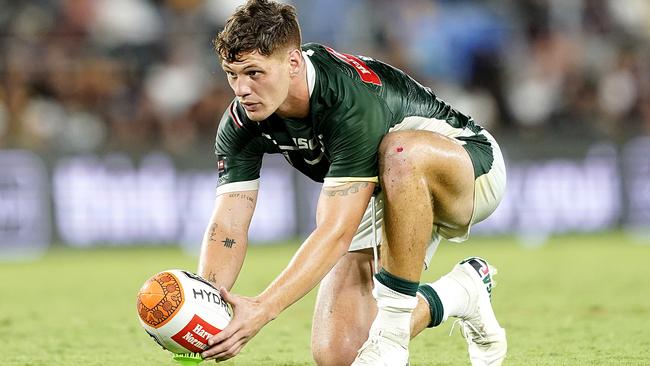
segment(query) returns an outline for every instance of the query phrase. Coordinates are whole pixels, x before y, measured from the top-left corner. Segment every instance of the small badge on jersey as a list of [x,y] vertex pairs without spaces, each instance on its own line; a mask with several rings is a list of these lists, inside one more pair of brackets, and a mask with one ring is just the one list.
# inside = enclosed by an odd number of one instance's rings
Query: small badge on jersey
[[218,157],[217,165],[218,175],[220,177],[222,177],[226,172],[227,168],[227,164],[226,157]]

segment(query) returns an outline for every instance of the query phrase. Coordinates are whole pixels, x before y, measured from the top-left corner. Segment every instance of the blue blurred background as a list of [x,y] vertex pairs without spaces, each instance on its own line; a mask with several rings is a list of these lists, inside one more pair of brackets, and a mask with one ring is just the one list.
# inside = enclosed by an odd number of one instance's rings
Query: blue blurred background
[[[216,175],[213,141],[219,118],[232,97],[210,43],[240,0],[0,0],[0,258],[35,257],[53,245],[75,246],[182,245],[196,255],[214,199]],[[650,2],[646,0],[505,0],[501,1],[443,0],[295,0],[303,32],[303,41],[324,43],[346,53],[362,54],[383,60],[404,70],[490,130],[501,143],[510,172],[507,196],[493,216],[474,228],[475,235],[516,234],[524,245],[540,245],[552,234],[625,230],[646,243],[650,233]],[[254,243],[270,243],[299,237],[312,229],[319,185],[306,180],[276,156],[265,158],[258,204],[250,235]]]

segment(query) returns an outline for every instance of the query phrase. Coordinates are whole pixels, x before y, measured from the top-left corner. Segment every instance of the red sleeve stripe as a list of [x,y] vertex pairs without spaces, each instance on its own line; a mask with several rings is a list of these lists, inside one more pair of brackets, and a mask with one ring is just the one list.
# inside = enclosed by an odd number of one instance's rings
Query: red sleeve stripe
[[230,106],[229,109],[229,113],[231,117],[235,123],[239,128],[243,127],[243,122],[242,124],[241,120],[238,115],[236,108],[236,103],[237,102],[233,101]]

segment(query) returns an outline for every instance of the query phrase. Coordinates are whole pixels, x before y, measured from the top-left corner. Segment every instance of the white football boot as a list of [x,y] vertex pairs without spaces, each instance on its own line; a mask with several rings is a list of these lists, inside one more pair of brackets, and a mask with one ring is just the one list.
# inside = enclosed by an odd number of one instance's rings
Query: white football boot
[[472,257],[464,260],[457,264],[447,276],[455,280],[468,291],[470,298],[468,315],[460,317],[455,321],[461,325],[461,333],[468,343],[468,348],[471,364],[475,366],[499,366],[505,357],[507,350],[506,334],[504,329],[499,325],[491,305],[491,291],[494,284],[493,277],[497,271],[482,258]]
[[371,328],[369,337],[359,350],[357,356],[351,366],[408,366],[408,358],[409,356],[408,347],[410,336],[408,332],[393,331],[384,329],[376,330]]

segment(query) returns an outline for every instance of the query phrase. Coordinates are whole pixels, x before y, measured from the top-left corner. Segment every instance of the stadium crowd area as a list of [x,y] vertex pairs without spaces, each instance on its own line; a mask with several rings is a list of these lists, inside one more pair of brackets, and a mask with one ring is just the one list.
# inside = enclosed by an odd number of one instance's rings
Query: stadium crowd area
[[[650,2],[646,0],[527,0],[523,1],[379,0],[293,0],[300,13],[304,41],[328,44],[343,52],[370,55],[405,70],[492,131],[528,142],[550,136],[622,141],[639,134],[650,135]],[[54,151],[75,153],[120,150],[135,153],[157,149],[183,155],[212,144],[218,120],[232,97],[210,42],[240,0],[0,0],[0,148],[24,148],[43,153]]]

